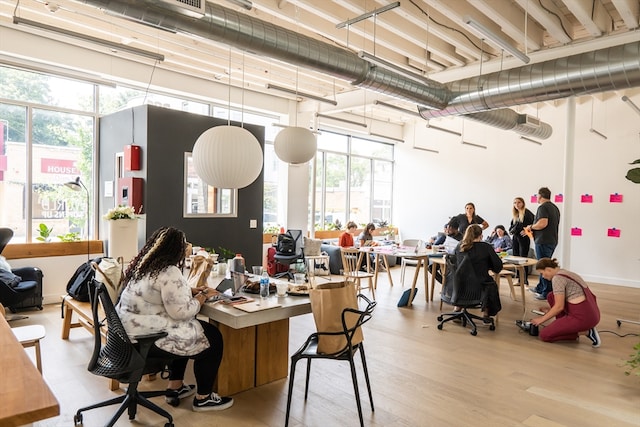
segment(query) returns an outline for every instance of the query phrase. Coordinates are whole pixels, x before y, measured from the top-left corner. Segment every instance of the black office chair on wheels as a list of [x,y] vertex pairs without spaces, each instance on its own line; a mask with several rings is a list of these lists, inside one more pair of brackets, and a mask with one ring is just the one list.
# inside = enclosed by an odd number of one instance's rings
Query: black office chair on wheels
[[[76,426],[83,425],[83,417],[82,412],[97,408],[117,404],[121,404],[116,413],[104,426],[112,427],[127,409],[130,421],[135,419],[138,404],[143,406],[166,418],[165,427],[174,427],[172,416],[166,411],[152,402],[147,398],[166,395],[166,390],[144,392],[138,391],[138,385],[143,375],[162,371],[167,361],[148,358],[149,350],[155,341],[167,335],[166,332],[144,335],[135,337],[136,343],[131,342],[117,314],[104,284],[93,280],[90,292],[94,330],[94,351],[87,369],[94,374],[117,380],[122,383],[128,383],[126,394],[108,400],[79,409],[74,416],[74,422]],[[107,334],[106,343],[102,345],[101,328],[106,320],[107,326]],[[100,306],[104,312],[105,319],[100,319],[99,314]]]
[[[286,276],[288,280],[294,280],[294,275],[290,269],[290,265],[302,260],[304,263],[304,254],[302,240],[302,230],[288,230],[286,233],[278,235],[278,239],[276,245],[276,252],[274,256],[275,263],[286,266],[287,270],[275,275],[276,278],[281,278]],[[290,242],[286,245],[280,243],[284,240],[293,240],[293,243]]]
[[[291,364],[288,391],[286,412],[285,427],[288,427],[295,372],[297,362],[302,359],[307,359],[307,364],[305,388],[305,401],[308,396],[309,381],[312,359],[322,359],[348,361],[349,363],[358,411],[360,426],[364,426],[359,390],[355,367],[354,355],[359,349],[372,412],[374,411],[374,407],[363,342],[361,341],[356,344],[352,343],[356,331],[365,323],[371,319],[372,313],[377,303],[359,293],[358,299],[366,303],[366,307],[361,310],[349,308],[344,309],[341,315],[343,330],[336,332],[316,332],[309,336],[306,341],[295,354],[291,355]],[[337,352],[329,354],[318,353],[318,339],[323,336],[343,336],[345,345]]]
[[[13,269],[2,279],[0,279],[0,302],[13,313],[16,313],[17,309],[28,306],[35,306],[42,311],[42,299],[41,294],[43,275],[41,269],[34,267],[21,267]],[[3,227],[0,230],[0,255],[13,236],[13,230],[9,228]],[[14,275],[18,277],[8,277]]]
[[[470,334],[474,336],[477,335],[477,327],[474,320],[478,320],[484,323],[485,321],[484,317],[478,316],[468,311],[468,309],[481,307],[482,301],[482,296],[483,284],[476,276],[470,260],[467,256],[460,257],[452,254],[446,256],[446,268],[447,274],[441,295],[441,300],[460,309],[461,310],[448,313],[443,313],[436,318],[440,322],[436,327],[442,331],[444,323],[456,320],[460,320],[463,327],[470,325]],[[490,330],[495,330],[495,325],[492,317],[488,325]]]

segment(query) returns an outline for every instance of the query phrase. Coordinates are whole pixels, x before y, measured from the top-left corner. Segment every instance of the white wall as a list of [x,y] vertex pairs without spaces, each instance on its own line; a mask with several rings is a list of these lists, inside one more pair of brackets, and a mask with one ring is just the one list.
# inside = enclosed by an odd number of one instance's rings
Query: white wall
[[[521,140],[517,134],[464,120],[464,139],[470,142],[486,145],[486,150],[460,144],[460,137],[425,128],[425,123],[418,123],[415,129],[407,127],[405,139],[410,141],[415,133],[415,146],[438,150],[438,154],[417,150],[408,142],[397,146],[394,191],[394,223],[400,227],[403,238],[427,238],[439,231],[450,216],[462,213],[466,202],[474,202],[478,213],[492,226],[510,223],[512,199],[521,195],[535,214],[536,206],[528,202],[541,186],[548,186],[554,194],[563,193],[565,202],[558,205],[562,215],[561,243],[554,254],[563,266],[579,273],[586,279],[602,283],[640,287],[640,230],[636,219],[640,210],[640,186],[624,178],[631,162],[640,157],[640,121],[636,113],[620,99],[623,93],[599,96],[594,103],[594,128],[608,136],[606,141],[591,132],[591,97],[578,98],[575,103],[576,120],[575,139],[567,141],[567,121],[572,103],[567,101],[540,104],[540,110],[521,108],[520,112],[538,116],[553,126],[554,134],[540,145]],[[461,118],[448,118],[431,123],[460,132],[463,126]],[[609,193],[624,194],[624,204],[609,204]],[[620,239],[607,237],[608,227],[616,227],[622,231]],[[580,194],[594,194],[594,203],[590,205],[580,203]],[[571,227],[582,227],[583,237],[572,237],[568,234]],[[636,104],[640,104],[640,96],[628,94]],[[574,188],[568,195],[565,185]]]

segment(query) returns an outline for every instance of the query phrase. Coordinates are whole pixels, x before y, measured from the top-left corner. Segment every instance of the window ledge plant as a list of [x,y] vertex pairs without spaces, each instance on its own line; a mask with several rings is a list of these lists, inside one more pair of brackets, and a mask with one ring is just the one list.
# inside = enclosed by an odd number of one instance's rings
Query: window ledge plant
[[135,213],[134,207],[121,205],[111,209],[102,217],[107,220],[130,219],[138,219]]

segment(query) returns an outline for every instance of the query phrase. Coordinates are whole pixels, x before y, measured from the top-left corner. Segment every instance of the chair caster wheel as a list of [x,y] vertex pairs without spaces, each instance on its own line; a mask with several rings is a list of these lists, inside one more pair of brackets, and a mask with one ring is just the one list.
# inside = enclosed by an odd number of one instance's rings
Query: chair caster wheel
[[83,424],[83,419],[82,414],[78,414],[74,415],[74,425],[77,426],[82,426]]
[[476,336],[477,335],[477,331],[476,330],[472,330],[471,332],[470,330],[470,334],[473,336]]
[[442,324],[438,324],[437,327],[440,331],[441,330],[443,329],[443,325]]
[[174,407],[178,407],[180,403],[180,399],[176,397],[167,397],[166,400],[166,402],[170,405]]
[[616,321],[618,327],[620,327],[622,322],[619,320]]
[[437,319],[438,321],[442,321],[443,320],[443,316],[438,316]]
[[495,329],[495,325],[490,325],[489,328],[489,330],[494,331]]
[[174,427],[176,426],[172,423],[166,423],[164,427]]

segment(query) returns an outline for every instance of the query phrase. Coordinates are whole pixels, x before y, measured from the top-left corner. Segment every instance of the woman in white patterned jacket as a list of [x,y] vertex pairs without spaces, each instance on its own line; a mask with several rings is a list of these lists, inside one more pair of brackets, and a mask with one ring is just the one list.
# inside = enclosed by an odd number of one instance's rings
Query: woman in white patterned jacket
[[[220,397],[212,390],[223,354],[223,342],[221,334],[214,325],[195,318],[208,296],[204,289],[190,288],[181,270],[184,261],[187,244],[184,233],[176,228],[163,227],[153,233],[137,256],[132,260],[125,274],[125,285],[116,308],[127,332],[130,336],[162,331],[167,332],[167,336],[156,341],[150,352],[151,357],[171,359],[169,366],[170,374],[166,398],[168,403],[177,406],[181,399],[195,394],[192,406],[193,411],[222,410],[234,405],[231,397]],[[184,384],[183,380],[188,359],[194,359],[194,373],[197,386]]]

